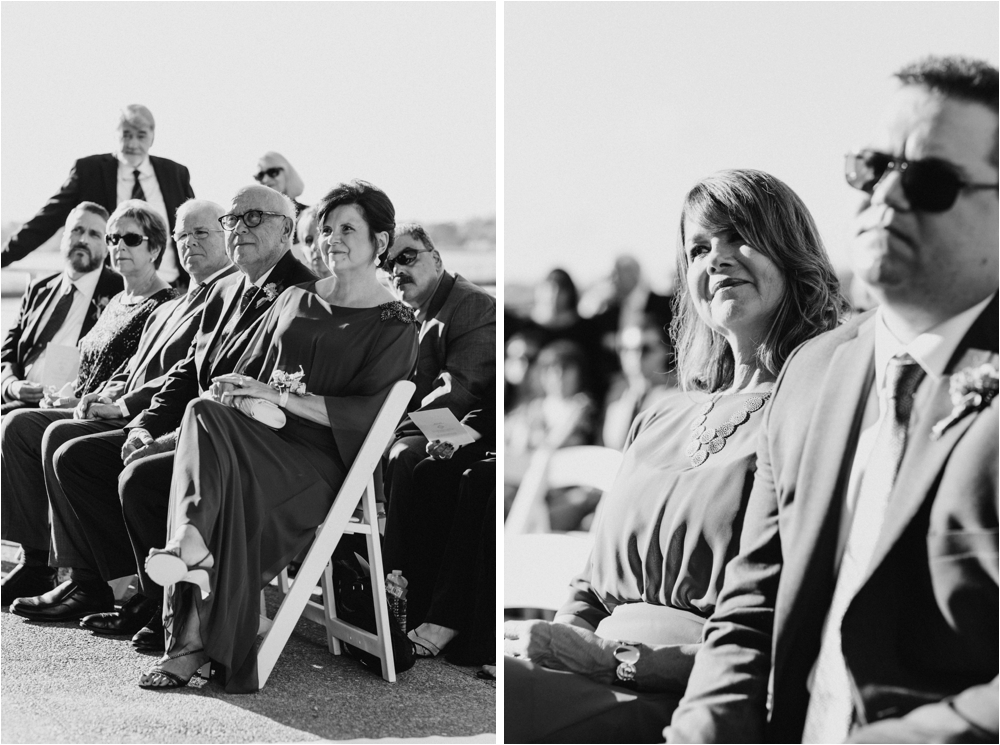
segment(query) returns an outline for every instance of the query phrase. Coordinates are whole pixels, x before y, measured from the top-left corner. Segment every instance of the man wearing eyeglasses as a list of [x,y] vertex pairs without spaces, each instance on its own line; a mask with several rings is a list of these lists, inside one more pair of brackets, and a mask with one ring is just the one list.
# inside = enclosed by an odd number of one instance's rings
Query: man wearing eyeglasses
[[[254,325],[287,287],[316,279],[314,275],[290,254],[291,236],[294,229],[294,208],[288,198],[267,187],[254,185],[239,190],[226,214],[204,224],[179,223],[185,232],[224,230],[226,253],[240,271],[220,278],[207,290],[194,337],[185,358],[168,371],[164,384],[144,409],[121,430],[90,435],[70,441],[57,452],[52,466],[68,507],[66,514],[77,518],[61,520],[73,560],[109,580],[138,571],[145,596],[116,614],[113,607],[30,602],[32,621],[63,621],[95,614],[83,627],[102,633],[133,634],[133,646],[144,651],[162,651],[164,642],[161,617],[157,611],[160,593],[144,573],[144,560],[150,548],[162,546],[166,539],[166,522],[176,434],[187,404],[209,388],[212,378],[233,371],[251,338]],[[193,241],[189,235],[177,234],[182,249]],[[60,554],[59,534],[55,532],[57,561]]]
[[[144,106],[132,103],[120,111],[116,130],[118,146],[115,153],[87,156],[76,161],[66,181],[34,217],[23,225],[2,250],[2,267],[26,256],[47,241],[62,225],[70,211],[80,202],[89,201],[99,204],[110,213],[124,200],[136,198],[145,200],[167,221],[171,231],[175,229],[174,216],[177,208],[186,200],[194,196],[187,167],[168,159],[147,155],[155,137],[155,123],[152,113]],[[177,261],[174,248],[169,244],[160,269],[161,276],[182,288],[187,282],[187,275]]]
[[[412,380],[417,385],[407,411],[448,408],[459,420],[478,406],[487,386],[495,377],[495,299],[484,290],[460,276],[446,271],[440,254],[422,226],[415,224],[403,224],[396,227],[394,240],[384,267],[391,275],[393,285],[403,302],[412,307],[421,326],[416,375]],[[427,440],[407,416],[397,429],[394,441],[390,448],[386,476],[386,492],[391,503],[393,490],[403,483],[395,477],[400,471],[409,475],[416,464],[426,456]]]
[[790,358],[772,398],[758,452],[758,469],[743,530],[743,551],[729,565],[717,609],[708,622],[686,693],[665,733],[669,742],[996,742],[998,737],[998,403],[996,399],[998,350],[998,72],[975,59],[931,57],[901,69],[888,113],[865,148],[847,156],[846,181],[861,192],[852,248],[854,271],[868,284],[881,306],[804,345]]
[[60,245],[64,266],[63,272],[43,278],[31,284],[23,296],[17,320],[8,332],[2,347],[2,376],[0,386],[3,402],[0,414],[22,407],[37,407],[47,384],[58,388],[75,377],[75,370],[67,369],[57,378],[58,363],[54,361],[46,369],[46,363],[60,353],[55,351],[62,347],[75,348],[80,338],[90,330],[110,298],[122,290],[123,279],[105,264],[106,255],[105,232],[109,212],[99,204],[84,202],[77,205],[67,215]]

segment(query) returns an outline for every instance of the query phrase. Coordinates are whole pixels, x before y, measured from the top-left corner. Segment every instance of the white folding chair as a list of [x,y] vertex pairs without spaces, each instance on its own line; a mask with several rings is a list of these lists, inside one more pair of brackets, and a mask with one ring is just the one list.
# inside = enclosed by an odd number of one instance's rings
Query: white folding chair
[[547,532],[550,528],[548,512],[545,503],[545,496],[550,489],[578,486],[594,488],[606,491],[611,487],[622,461],[622,453],[611,448],[596,446],[575,446],[555,450],[541,449],[535,452],[514,498],[505,523],[505,535],[514,535],[526,533]]
[[533,533],[506,536],[504,540],[504,607],[556,611],[561,607],[568,597],[570,580],[583,570],[593,545],[592,535],[584,533],[559,534],[555,533]]
[[[278,581],[284,597],[270,626],[264,634],[257,655],[259,686],[264,686],[299,617],[303,616],[325,626],[329,648],[332,654],[341,654],[341,640],[375,655],[381,660],[383,678],[392,683],[396,678],[390,634],[384,572],[380,547],[373,475],[415,389],[413,382],[401,381],[392,386],[351,468],[294,579],[290,581],[284,571]],[[344,533],[361,533],[366,535],[377,630],[374,634],[347,623],[336,616],[332,571],[330,559],[341,537]],[[311,600],[312,591],[322,577],[322,603]],[[363,516],[359,523],[350,521],[360,502]],[[264,615],[263,594],[260,611]]]

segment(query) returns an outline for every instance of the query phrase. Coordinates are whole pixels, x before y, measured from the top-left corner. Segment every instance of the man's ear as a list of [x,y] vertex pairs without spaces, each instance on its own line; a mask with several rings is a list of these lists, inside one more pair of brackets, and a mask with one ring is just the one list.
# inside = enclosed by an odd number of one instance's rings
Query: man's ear
[[295,232],[295,221],[287,216],[284,216],[284,225],[282,235],[283,242],[289,242],[293,241]]
[[437,249],[435,247],[431,252],[434,259],[436,268],[439,270],[443,270],[443,262]]

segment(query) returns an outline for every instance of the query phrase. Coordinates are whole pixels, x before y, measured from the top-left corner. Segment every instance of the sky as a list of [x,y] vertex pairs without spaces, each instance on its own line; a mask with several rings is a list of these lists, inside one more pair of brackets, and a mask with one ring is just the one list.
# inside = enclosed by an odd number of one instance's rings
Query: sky
[[156,138],[150,153],[188,165],[196,195],[226,204],[238,188],[250,182],[260,155],[269,150],[281,152],[302,175],[306,188],[299,201],[313,203],[338,182],[361,177],[383,188],[396,206],[397,219],[436,222],[494,216],[496,208],[496,9],[492,2],[336,2],[0,2],[0,216],[5,222],[29,219],[62,184],[76,158],[114,150],[118,111],[129,102],[146,104],[156,119]]
[[504,231],[504,282],[534,282],[561,265],[583,286],[608,273],[617,254],[628,252],[640,259],[654,288],[666,289],[672,274],[680,210],[686,191],[702,177],[725,168],[758,168],[779,177],[800,195],[813,213],[836,267],[847,267],[848,228],[857,196],[843,180],[843,154],[864,144],[893,85],[890,76],[897,68],[926,54],[967,54],[998,64],[998,2],[784,2],[580,3],[506,2],[504,12]]

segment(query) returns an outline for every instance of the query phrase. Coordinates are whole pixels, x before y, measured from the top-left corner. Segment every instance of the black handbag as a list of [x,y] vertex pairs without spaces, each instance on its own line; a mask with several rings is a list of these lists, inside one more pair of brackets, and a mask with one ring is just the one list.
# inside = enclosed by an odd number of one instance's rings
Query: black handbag
[[[340,619],[371,633],[376,633],[376,621],[372,595],[371,578],[354,556],[347,558],[334,558],[332,565],[337,614]],[[411,642],[403,632],[391,609],[388,616],[395,672],[399,673],[408,670],[414,665],[415,659]],[[375,655],[346,643],[342,643],[346,653],[377,674],[382,675],[381,659]]]

